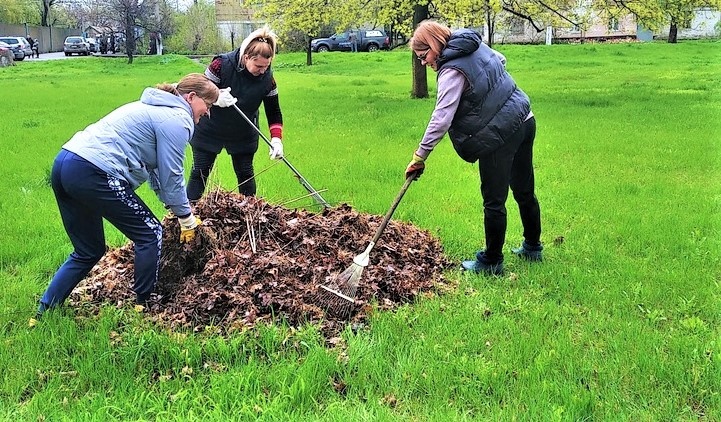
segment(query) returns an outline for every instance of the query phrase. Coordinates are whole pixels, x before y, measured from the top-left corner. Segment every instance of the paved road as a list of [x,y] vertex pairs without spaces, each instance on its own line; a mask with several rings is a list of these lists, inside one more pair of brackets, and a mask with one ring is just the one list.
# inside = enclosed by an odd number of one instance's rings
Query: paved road
[[49,60],[66,59],[81,57],[86,57],[84,56],[79,56],[75,55],[71,56],[65,56],[63,52],[55,52],[51,53],[41,53],[39,58],[26,58],[25,61],[35,61],[42,60],[40,61]]

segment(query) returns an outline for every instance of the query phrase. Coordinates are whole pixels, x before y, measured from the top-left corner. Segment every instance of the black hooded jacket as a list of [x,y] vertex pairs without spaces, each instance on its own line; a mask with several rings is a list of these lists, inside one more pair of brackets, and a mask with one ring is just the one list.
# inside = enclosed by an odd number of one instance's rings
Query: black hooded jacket
[[[278,103],[277,96],[267,97],[276,87],[271,67],[263,75],[255,76],[239,65],[240,50],[236,50],[216,57],[221,60],[219,88],[231,87],[231,95],[237,98],[237,105],[254,124],[258,127],[258,112],[260,105],[264,102],[269,122],[275,120],[282,123],[282,117]],[[222,108],[215,106],[211,109],[210,119],[204,115],[196,126],[194,135],[190,142],[193,147],[210,152],[219,153],[224,147],[229,154],[251,154],[257,152],[259,136],[256,130],[246,122],[233,107]]]

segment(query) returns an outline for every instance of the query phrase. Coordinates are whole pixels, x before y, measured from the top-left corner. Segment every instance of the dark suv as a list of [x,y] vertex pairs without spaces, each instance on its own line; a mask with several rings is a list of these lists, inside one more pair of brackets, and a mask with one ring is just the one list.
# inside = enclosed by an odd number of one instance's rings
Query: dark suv
[[15,60],[22,61],[26,57],[32,57],[33,52],[31,47],[29,43],[26,38],[17,36],[4,36],[0,37],[0,41],[8,44],[13,52]]
[[351,44],[349,38],[351,32],[355,32],[357,36],[358,50],[372,52],[382,49],[389,49],[390,45],[390,40],[384,30],[358,30],[356,31],[348,31],[334,34],[327,38],[316,38],[311,41],[311,49],[313,52],[342,51],[351,51]]

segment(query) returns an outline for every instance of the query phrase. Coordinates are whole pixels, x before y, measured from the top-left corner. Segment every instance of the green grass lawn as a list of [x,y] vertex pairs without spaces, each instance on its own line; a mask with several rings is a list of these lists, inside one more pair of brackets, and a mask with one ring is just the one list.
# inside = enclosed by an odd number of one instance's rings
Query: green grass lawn
[[[168,332],[131,310],[106,306],[98,317],[85,317],[82,309],[67,308],[50,314],[32,329],[27,323],[53,273],[71,251],[47,180],[53,159],[66,139],[118,106],[138,98],[143,88],[204,69],[203,65],[178,56],[139,58],[130,67],[124,61],[93,58],[24,63],[0,70],[0,90],[2,94],[0,208],[3,221],[0,248],[0,416],[1,420],[414,420],[649,420],[721,420],[721,259],[721,42],[687,42],[603,45],[497,46],[508,58],[508,69],[531,98],[538,125],[535,152],[537,191],[542,210],[545,262],[531,265],[506,254],[506,277],[490,278],[449,272],[458,290],[422,300],[392,312],[375,312],[367,328],[346,332],[339,346],[327,348],[315,327],[264,326],[225,338],[210,333]],[[290,162],[333,204],[348,203],[361,212],[384,214],[403,183],[403,171],[422,135],[434,105],[435,74],[429,71],[430,99],[411,99],[410,52],[397,51],[372,54],[331,53],[314,56],[314,66],[306,67],[303,53],[280,54],[274,63],[284,117],[285,151]],[[412,185],[393,218],[410,222],[439,236],[450,259],[461,261],[483,246],[482,210],[477,167],[460,160],[446,138],[430,156],[424,176]],[[256,160],[259,195],[276,204],[307,194],[288,169],[269,160],[263,144]],[[511,198],[506,252],[522,240],[518,212]],[[235,182],[228,155],[219,159],[214,181],[229,190]],[[140,191],[159,216],[164,210],[145,185]],[[122,235],[108,226],[108,244],[114,248],[126,243]],[[292,204],[317,210],[310,198]]]

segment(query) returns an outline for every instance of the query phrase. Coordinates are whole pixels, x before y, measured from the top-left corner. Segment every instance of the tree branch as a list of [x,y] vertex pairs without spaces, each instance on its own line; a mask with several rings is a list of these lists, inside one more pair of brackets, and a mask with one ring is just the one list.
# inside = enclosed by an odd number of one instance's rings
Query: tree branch
[[575,26],[579,26],[579,23],[571,21],[571,20],[559,12],[555,9],[546,4],[542,1],[538,0],[538,3],[559,17],[563,20]]
[[544,29],[538,27],[530,15],[525,15],[510,8],[506,6],[501,7],[503,10],[508,12],[515,16],[519,17],[529,22],[537,32],[542,32]]

